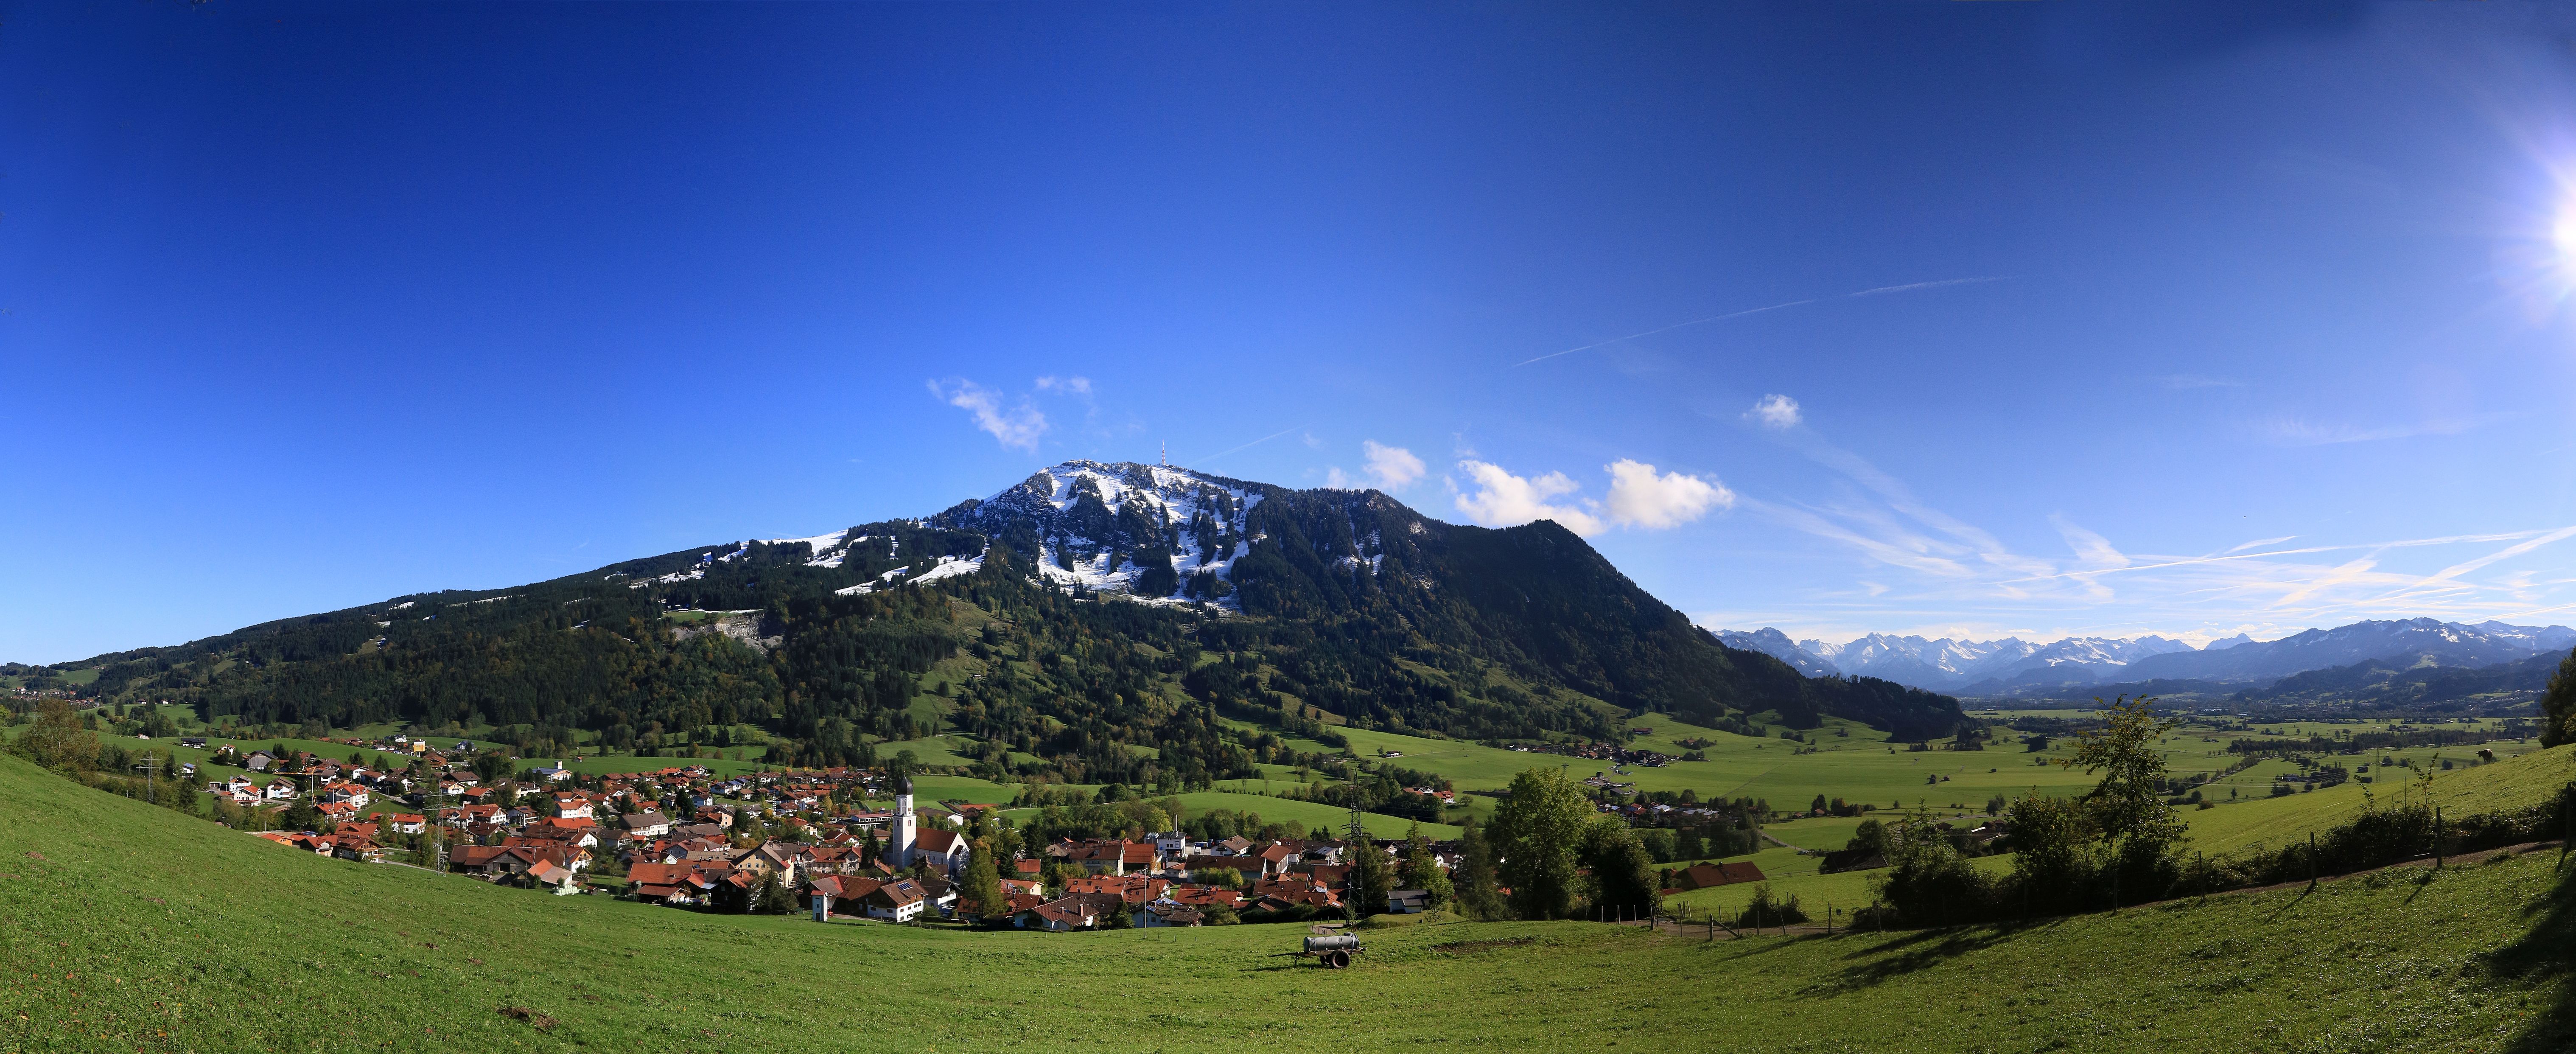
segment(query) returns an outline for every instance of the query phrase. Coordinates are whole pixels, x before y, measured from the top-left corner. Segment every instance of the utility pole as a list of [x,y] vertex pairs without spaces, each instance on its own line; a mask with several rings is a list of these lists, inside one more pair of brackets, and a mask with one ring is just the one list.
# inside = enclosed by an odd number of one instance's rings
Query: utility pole
[[[1360,764],[1355,750],[1349,757],[1346,783],[1350,809],[1347,837],[1354,845],[1357,852],[1373,852],[1374,848],[1368,841],[1357,781]],[[1355,856],[1350,871],[1346,872],[1344,905],[1347,922],[1355,925],[1357,920],[1356,900],[1361,891],[1356,884],[1358,867]]]

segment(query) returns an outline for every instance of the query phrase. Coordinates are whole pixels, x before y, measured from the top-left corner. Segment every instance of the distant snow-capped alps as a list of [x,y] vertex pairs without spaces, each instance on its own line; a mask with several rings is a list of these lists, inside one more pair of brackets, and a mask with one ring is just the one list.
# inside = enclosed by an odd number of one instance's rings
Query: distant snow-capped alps
[[1795,641],[1776,629],[1718,631],[1717,636],[1728,646],[1770,654],[1809,676],[1852,675],[1875,677],[1926,689],[1966,695],[1990,694],[2033,685],[2076,685],[2169,678],[2193,678],[2226,681],[2268,681],[2313,669],[2403,657],[2418,665],[2483,666],[2576,646],[2576,631],[2564,626],[2526,627],[2491,621],[2474,625],[2415,619],[2361,622],[2328,630],[2312,630],[2264,643],[2242,633],[2198,647],[2156,634],[2133,638],[2071,637],[2039,644],[2011,637],[1989,641],[1871,634],[1840,644],[1814,639]]

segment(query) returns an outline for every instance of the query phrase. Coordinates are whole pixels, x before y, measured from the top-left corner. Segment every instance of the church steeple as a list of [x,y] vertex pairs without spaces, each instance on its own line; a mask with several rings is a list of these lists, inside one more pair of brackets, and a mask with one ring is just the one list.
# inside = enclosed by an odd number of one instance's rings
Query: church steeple
[[887,855],[898,870],[911,868],[916,845],[918,817],[913,805],[913,786],[908,773],[897,775],[894,786],[897,794],[896,815],[893,826],[892,842]]

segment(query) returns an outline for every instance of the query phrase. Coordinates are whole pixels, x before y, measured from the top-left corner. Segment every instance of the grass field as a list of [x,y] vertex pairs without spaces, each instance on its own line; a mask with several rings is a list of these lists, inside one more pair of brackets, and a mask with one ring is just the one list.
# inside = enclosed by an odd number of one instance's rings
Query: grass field
[[[1583,923],[1428,924],[1367,932],[1368,952],[1348,971],[1326,972],[1269,954],[1293,948],[1303,928],[1254,926],[1053,936],[695,914],[586,897],[557,898],[403,868],[324,860],[78,786],[0,757],[0,963],[0,1050],[452,1050],[859,1051],[1119,1049],[1289,1051],[1434,1047],[1505,1051],[2514,1051],[2566,1050],[2575,904],[2546,854],[2442,872],[2414,871],[2010,928],[1714,942]],[[507,1006],[554,1018],[550,1032],[496,1012]]]

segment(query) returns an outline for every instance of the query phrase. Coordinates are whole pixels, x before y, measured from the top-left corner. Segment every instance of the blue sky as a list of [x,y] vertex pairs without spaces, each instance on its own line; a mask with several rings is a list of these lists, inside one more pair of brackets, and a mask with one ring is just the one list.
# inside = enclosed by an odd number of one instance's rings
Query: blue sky
[[1577,527],[1642,585],[1707,624],[1843,638],[1861,633],[2258,636],[2392,615],[2565,623],[2576,606],[2576,55],[2567,18],[2524,3],[2269,9],[2036,5],[280,5],[8,4],[0,52],[0,464],[13,507],[0,521],[0,659],[55,662],[432,588],[509,586],[647,553],[934,511],[1067,457],[1174,461],[1282,485],[1374,484],[1442,519],[1504,523],[1547,514]]

